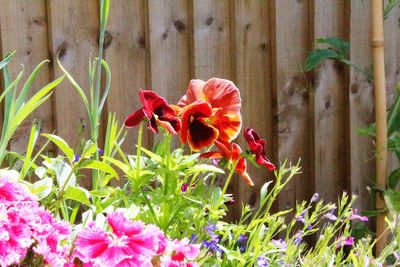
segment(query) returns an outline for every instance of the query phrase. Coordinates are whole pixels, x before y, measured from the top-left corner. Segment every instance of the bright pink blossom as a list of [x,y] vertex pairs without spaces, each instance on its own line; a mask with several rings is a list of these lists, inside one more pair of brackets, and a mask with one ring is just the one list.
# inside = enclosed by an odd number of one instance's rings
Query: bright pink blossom
[[0,180],[0,266],[7,266],[20,263],[25,257],[29,249],[34,244],[33,251],[37,254],[43,256],[44,263],[53,266],[64,266],[68,260],[69,249],[68,242],[62,242],[68,240],[70,232],[68,225],[64,223],[57,222],[48,211],[39,206],[35,196],[26,190],[22,185],[7,178],[1,177]]
[[161,265],[159,266],[166,267],[192,267],[199,266],[193,262],[197,257],[200,251],[200,244],[190,244],[188,238],[181,239],[183,240],[178,240],[168,241],[167,246],[164,252],[164,254],[161,258]]
[[164,250],[165,238],[161,231],[156,226],[148,226],[139,221],[133,222],[124,217],[123,213],[115,212],[108,215],[107,222],[111,228],[111,232],[107,232],[91,223],[86,229],[79,233],[75,242],[76,248],[73,256],[77,258],[86,266],[152,266],[151,259],[158,254],[160,250]]

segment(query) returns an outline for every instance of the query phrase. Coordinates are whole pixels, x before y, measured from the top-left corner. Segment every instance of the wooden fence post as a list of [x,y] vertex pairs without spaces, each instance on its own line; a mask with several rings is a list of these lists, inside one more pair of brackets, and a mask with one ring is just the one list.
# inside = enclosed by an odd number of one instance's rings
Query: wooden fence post
[[[383,19],[383,5],[381,0],[372,0],[372,49],[373,58],[374,80],[375,104],[376,128],[376,184],[378,188],[385,189],[386,185],[387,169],[387,125],[386,102],[385,77],[384,60],[384,42]],[[378,256],[386,244],[387,238],[385,231],[385,214],[381,214],[377,216],[376,233],[378,239],[376,245],[376,253]],[[380,210],[384,209],[385,205],[382,195],[376,194],[376,208]]]

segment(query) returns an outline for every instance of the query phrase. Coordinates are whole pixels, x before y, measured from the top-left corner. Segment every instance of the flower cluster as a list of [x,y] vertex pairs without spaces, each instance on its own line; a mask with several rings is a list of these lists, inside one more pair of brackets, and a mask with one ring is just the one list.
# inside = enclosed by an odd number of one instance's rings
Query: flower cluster
[[146,225],[140,221],[131,221],[119,212],[112,212],[107,217],[107,222],[112,231],[107,231],[97,226],[92,222],[82,231],[78,235],[75,241],[75,249],[73,257],[79,260],[85,266],[139,266],[188,267],[197,266],[191,261],[195,260],[199,252],[199,245],[189,244],[188,239],[178,240],[169,240],[159,228],[153,225]]
[[8,178],[0,177],[0,266],[8,266],[22,262],[30,248],[37,255],[43,257],[44,263],[53,266],[63,266],[68,262],[68,258],[70,247],[68,240],[70,236],[70,229],[67,223],[56,221],[49,211],[39,206],[35,196],[27,191],[22,185]]
[[[147,119],[149,128],[156,134],[160,125],[172,134],[180,136],[180,141],[184,144],[188,143],[190,147],[193,151],[197,151],[215,144],[218,150],[201,154],[203,157],[213,159],[225,159],[233,165],[235,169],[249,185],[254,185],[247,172],[247,164],[246,160],[242,155],[242,150],[238,144],[232,142],[238,135],[241,129],[242,122],[240,110],[241,108],[241,97],[238,89],[231,81],[217,78],[212,78],[206,82],[199,80],[191,80],[188,87],[186,94],[178,101],[177,105],[169,105],[166,100],[155,93],[151,91],[147,91],[139,90],[139,96],[142,103],[143,107],[129,115],[125,121],[125,126],[129,128],[137,125],[145,119]],[[256,132],[252,129],[247,128],[243,134],[258,164],[270,170],[274,170],[275,166],[268,160],[265,154],[265,147],[266,141],[260,138]]]

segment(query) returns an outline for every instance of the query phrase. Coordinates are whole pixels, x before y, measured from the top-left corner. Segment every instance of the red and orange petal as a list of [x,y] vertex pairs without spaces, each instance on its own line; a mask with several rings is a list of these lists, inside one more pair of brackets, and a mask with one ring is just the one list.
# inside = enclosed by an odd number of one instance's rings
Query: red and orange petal
[[247,163],[245,159],[244,158],[240,158],[237,164],[235,169],[242,177],[248,185],[253,186],[254,186],[254,184],[249,175],[247,172]]
[[150,117],[148,117],[148,113],[145,107],[140,109],[132,113],[126,117],[125,121],[125,125],[127,128],[131,128],[136,126],[142,121],[146,118],[150,119],[152,115],[151,113]]
[[218,137],[218,130],[207,122],[206,119],[210,117],[212,113],[211,106],[206,102],[194,102],[183,109],[182,113],[180,138],[182,143],[188,142],[191,148],[196,151],[200,150],[203,147],[211,145]]
[[240,93],[238,89],[231,81],[217,78],[212,78],[206,82],[199,80],[191,80],[186,95],[182,97],[177,106],[184,107],[196,101],[205,101],[209,103],[213,110],[213,113],[211,117],[211,124],[219,130],[220,136],[219,138],[225,141],[231,141],[236,138],[240,131],[241,127],[241,113],[240,115],[241,102]]

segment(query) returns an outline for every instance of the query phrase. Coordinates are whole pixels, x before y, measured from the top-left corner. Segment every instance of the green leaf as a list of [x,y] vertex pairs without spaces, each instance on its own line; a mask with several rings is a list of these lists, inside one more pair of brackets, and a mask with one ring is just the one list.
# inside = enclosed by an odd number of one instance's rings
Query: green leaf
[[49,60],[44,60],[38,65],[37,66],[32,72],[25,83],[16,101],[16,106],[17,110],[20,108],[25,101],[28,95],[29,89],[30,89],[33,82],[35,81],[37,74],[41,68],[44,64],[49,62]]
[[10,53],[7,55],[6,56],[1,62],[0,60],[0,70],[8,64],[14,56],[16,54],[16,50],[14,50],[14,51]]
[[24,178],[32,164],[32,159],[31,159],[34,147],[40,132],[40,123],[36,122],[34,122],[32,127],[29,139],[27,148],[26,155],[23,166],[20,172],[20,180],[22,180]]
[[313,70],[315,68],[325,60],[328,59],[340,59],[342,55],[339,55],[337,51],[330,49],[317,49],[314,51],[306,58],[304,66],[304,70],[308,72],[309,71]]
[[123,171],[124,173],[124,174],[128,175],[130,171],[130,166],[121,161],[117,160],[113,158],[104,156],[103,159],[113,164]]
[[391,172],[388,178],[388,187],[393,190],[395,190],[400,181],[400,168]]
[[220,187],[216,187],[213,191],[211,195],[211,199],[210,204],[213,206],[217,205],[219,200],[220,200],[222,192],[222,189]]
[[385,190],[384,196],[386,204],[388,208],[392,213],[399,214],[400,212],[400,191],[395,191],[390,189],[386,191]]
[[70,186],[68,186],[63,196],[66,199],[74,200],[83,204],[90,206],[91,204],[87,195],[88,193],[86,190],[80,187]]
[[61,157],[57,157],[59,158],[51,158],[43,162],[43,166],[44,165],[49,169],[53,170],[55,172],[57,183],[60,189],[65,188],[68,186],[75,186],[76,182],[76,177],[70,165],[63,161]]
[[55,144],[66,156],[70,162],[73,162],[75,158],[74,152],[72,148],[67,144],[67,142],[60,137],[56,135],[48,134],[43,134],[41,135],[47,138]]
[[207,172],[212,172],[219,173],[223,174],[224,172],[223,170],[215,166],[206,164],[197,164],[188,169],[188,173],[192,173]]
[[109,93],[111,82],[111,72],[107,62],[102,59],[101,63],[104,68],[106,72],[105,88],[103,94],[102,99],[100,103],[98,111],[99,115],[99,117],[101,113],[108,95]]
[[33,193],[37,196],[38,200],[41,200],[49,196],[52,191],[53,185],[52,179],[47,177],[36,182],[32,185]]
[[117,173],[111,166],[106,163],[100,161],[94,160],[87,160],[81,163],[80,168],[93,169],[95,169],[109,174],[113,177],[117,178],[117,179],[119,178]]
[[161,163],[162,161],[162,157],[157,154],[152,152],[153,151],[148,150],[143,147],[141,147],[142,152],[143,152],[148,155],[151,159],[158,163]]
[[390,136],[395,132],[399,132],[400,130],[400,83],[396,85],[396,90],[397,94],[394,102],[390,109],[388,116],[388,127],[387,125],[388,136]]
[[333,36],[334,37],[320,38],[316,39],[317,42],[321,44],[327,44],[329,45],[336,50],[344,57],[347,57],[348,54],[350,49],[350,44],[339,37]]
[[262,202],[265,198],[267,196],[268,190],[269,185],[273,182],[271,181],[265,183],[264,184],[261,188],[260,193],[260,201],[262,204]]

